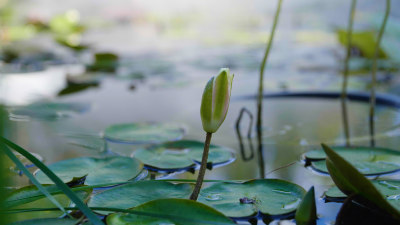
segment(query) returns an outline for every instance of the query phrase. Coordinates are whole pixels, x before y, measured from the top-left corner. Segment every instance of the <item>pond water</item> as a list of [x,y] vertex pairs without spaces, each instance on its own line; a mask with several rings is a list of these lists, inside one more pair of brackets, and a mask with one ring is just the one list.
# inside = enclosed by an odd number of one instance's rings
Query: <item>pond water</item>
[[[212,139],[212,143],[229,147],[236,153],[236,159],[232,164],[206,171],[206,179],[245,180],[260,178],[259,154],[256,150],[256,134],[253,126],[254,159],[242,160],[235,124],[241,109],[245,107],[255,115],[256,109],[256,99],[242,97],[255,95],[258,79],[258,70],[275,5],[253,0],[254,6],[242,8],[245,3],[239,3],[219,17],[215,16],[227,2],[216,4],[215,8],[204,5],[183,5],[181,9],[175,5],[153,22],[145,17],[160,12],[159,7],[151,8],[154,4],[137,3],[143,10],[144,24],[139,24],[139,19],[132,24],[124,22],[130,10],[123,10],[123,2],[118,0],[106,15],[111,18],[116,17],[113,26],[92,29],[84,36],[84,40],[95,44],[97,49],[115,52],[121,56],[117,76],[101,73],[91,73],[91,80],[99,81],[98,85],[74,94],[56,96],[67,86],[66,77],[58,73],[38,75],[35,80],[40,79],[35,88],[31,88],[32,76],[20,74],[15,81],[7,81],[14,88],[6,93],[10,105],[19,105],[45,99],[60,102],[81,103],[89,107],[83,112],[55,120],[28,118],[14,118],[10,120],[7,136],[18,144],[43,157],[46,164],[80,156],[95,156],[103,154],[118,154],[128,156],[144,145],[109,143],[107,151],[103,152],[78,145],[84,143],[99,147],[103,143],[94,137],[100,136],[105,128],[112,124],[136,122],[175,122],[184,125],[186,132],[184,139],[204,140],[205,134],[202,129],[199,111],[201,96],[206,81],[222,67],[230,67],[235,74],[229,111],[225,122]],[[348,1],[323,2],[302,0],[285,2],[277,35],[265,75],[265,89],[269,92],[292,91],[339,91],[342,79],[339,73],[342,65],[340,60],[344,53],[343,49],[335,39],[334,27],[346,27]],[[278,178],[293,182],[307,189],[314,185],[318,197],[334,184],[329,176],[323,175],[304,167],[302,154],[313,149],[319,149],[321,142],[331,145],[345,145],[340,101],[336,99],[312,98],[265,98],[263,105],[263,159],[266,178]],[[378,105],[376,117],[376,146],[397,149],[400,144],[400,109],[392,107]],[[366,102],[348,101],[348,110],[351,144],[357,146],[369,146],[368,114],[369,106]],[[375,28],[380,15],[372,0],[360,3],[358,23],[360,27]],[[340,207],[341,203],[325,203],[322,197],[317,200],[318,224],[333,224]],[[398,95],[398,72],[379,74],[378,91]],[[85,20],[97,16],[83,3],[79,4],[74,1],[63,6],[56,6],[48,1],[35,1],[57,11],[66,8],[78,8]],[[400,6],[398,2],[393,2],[392,18],[389,24],[394,27],[383,45],[400,45],[395,21],[399,20]],[[350,90],[369,91],[369,73],[350,77]],[[73,60],[77,65],[63,66],[62,70],[79,71],[88,60],[83,54]],[[176,25],[170,16],[178,11],[193,10],[197,8],[194,18],[186,14],[178,15]],[[195,175],[187,172],[173,175],[167,178],[197,179]],[[244,116],[241,125],[242,136],[246,136],[249,123],[248,117]],[[18,186],[25,186],[29,182],[25,177],[16,176],[15,181]],[[104,12],[108,4],[103,0],[93,11]],[[232,19],[239,13],[243,13],[242,18],[247,18],[242,25],[237,25],[238,19]],[[32,8],[34,13],[39,14],[43,11],[38,7],[26,5],[22,9]],[[250,155],[249,142],[244,140],[246,155]],[[387,177],[400,179],[400,174],[392,174]],[[206,29],[215,21],[220,21],[213,27]],[[47,39],[38,38],[43,44]],[[162,22],[166,17],[171,20]],[[287,221],[279,224],[291,224]],[[208,13],[214,14],[210,19]],[[182,19],[189,18],[186,23]]]

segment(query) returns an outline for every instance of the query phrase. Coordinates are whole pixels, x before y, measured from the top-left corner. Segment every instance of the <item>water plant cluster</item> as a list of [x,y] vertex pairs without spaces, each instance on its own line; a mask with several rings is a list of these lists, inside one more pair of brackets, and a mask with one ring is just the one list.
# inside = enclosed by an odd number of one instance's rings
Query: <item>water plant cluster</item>
[[[0,136],[0,165],[3,170],[0,174],[1,187],[0,220],[9,225],[91,224],[97,225],[160,224],[229,224],[244,223],[257,224],[262,222],[268,224],[275,220],[289,220],[301,225],[318,224],[318,213],[314,186],[307,191],[300,185],[280,179],[266,179],[263,154],[267,150],[263,144],[262,118],[264,95],[264,74],[281,10],[283,0],[278,0],[274,21],[260,69],[258,92],[253,98],[257,100],[256,122],[257,148],[260,175],[259,179],[243,180],[204,180],[207,169],[212,173],[213,169],[232,163],[237,157],[234,151],[227,147],[213,144],[212,137],[224,122],[229,110],[234,76],[228,68],[223,68],[206,83],[199,106],[205,141],[184,139],[185,129],[183,124],[139,122],[109,125],[97,136],[90,136],[97,142],[89,144],[86,137],[76,143],[85,147],[97,149],[101,154],[96,157],[82,157],[63,160],[46,165],[41,157],[18,145],[7,138],[6,130],[1,125]],[[376,94],[375,87],[379,56],[385,56],[381,51],[380,44],[390,12],[390,0],[386,0],[386,10],[372,54],[365,55],[372,60],[371,73],[371,93],[366,97],[370,104],[369,117],[370,147],[352,146],[348,124],[347,107],[348,96],[347,86],[352,47],[359,44],[353,30],[356,0],[351,1],[348,30],[339,32],[340,37],[347,50],[344,62],[342,90],[340,96],[346,146],[329,146],[322,143],[320,148],[306,152],[303,157],[304,166],[320,174],[329,175],[336,186],[330,187],[324,194],[325,202],[344,202],[337,218],[336,224],[346,224],[350,216],[345,214],[355,203],[383,217],[384,224],[398,224],[400,220],[400,180],[389,180],[381,177],[400,171],[400,151],[376,146],[375,121]],[[83,113],[89,109],[88,105],[73,103],[46,102],[17,107],[0,108],[0,122],[9,120],[57,120]],[[65,17],[56,18],[48,25],[59,43],[80,51],[85,45],[74,45],[73,37],[65,34],[80,33],[84,28],[75,23],[65,26],[70,15]],[[114,72],[113,62],[119,58],[111,54],[97,54],[95,63],[88,69]],[[130,156],[123,156],[113,152],[108,143],[140,145]],[[28,177],[31,185],[17,188],[12,187],[10,177],[17,174]],[[168,179],[168,176],[186,172],[197,173],[197,179]],[[245,112],[253,121],[253,115],[250,110],[243,108],[236,126],[240,141],[240,121]],[[255,155],[252,145],[250,158]],[[248,139],[252,138],[250,125]],[[380,179],[369,180],[370,175]],[[248,158],[242,151],[242,158]],[[285,93],[278,96],[291,96]]]

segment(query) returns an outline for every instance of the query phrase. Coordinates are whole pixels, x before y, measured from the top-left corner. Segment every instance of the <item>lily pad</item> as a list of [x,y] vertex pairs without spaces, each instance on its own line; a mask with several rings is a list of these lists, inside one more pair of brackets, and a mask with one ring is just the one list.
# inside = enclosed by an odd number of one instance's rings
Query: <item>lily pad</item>
[[[61,161],[48,165],[49,169],[53,171],[58,177],[65,182],[67,182],[73,179],[73,177],[81,177],[87,175],[85,183],[87,185],[94,185],[128,181],[138,176],[143,169],[143,165],[136,159],[128,157],[116,156],[111,157],[101,158],[86,157],[76,158]],[[39,182],[46,184],[50,184],[54,183],[40,170],[34,173]]]
[[[360,147],[332,147],[333,150],[348,161],[355,167],[364,175],[378,175],[390,173],[395,172],[400,170],[400,151],[393,150],[384,148]],[[305,158],[310,161],[311,167],[315,170],[327,174],[328,172],[325,161],[326,156],[323,150],[313,150],[305,153]]]
[[[400,200],[400,180],[371,180],[371,183],[375,186],[377,190],[385,196],[388,201],[392,201],[396,202],[398,206],[396,207],[400,209],[400,202],[397,200]],[[347,197],[343,192],[342,193],[338,187],[334,186],[327,190],[325,193],[326,200],[329,201],[341,202]]]
[[88,110],[90,106],[88,104],[80,103],[67,103],[45,102],[35,103],[25,106],[20,107],[16,107],[10,110],[10,118],[17,120],[25,120],[34,118],[35,119],[50,120],[54,120],[66,117],[70,117],[71,115],[84,112]]
[[[40,208],[55,208],[54,204],[43,195],[34,195],[41,192],[33,185],[19,189],[8,194],[8,198],[6,200],[7,208],[10,209]],[[16,216],[10,217],[10,222],[14,222],[24,220],[28,220],[42,218],[52,218],[59,217],[65,213],[58,211],[44,211],[39,213],[34,211],[32,212],[28,212],[12,214]],[[72,202],[67,196],[62,193],[52,195],[63,207],[67,207],[71,206]],[[80,198],[84,201],[86,201],[90,195],[93,189],[84,190],[75,192],[79,198]],[[53,188],[58,188],[55,186],[46,186],[46,189]]]
[[107,127],[104,132],[104,137],[109,141],[115,142],[119,142],[131,144],[155,144],[164,142],[169,141],[173,141],[181,139],[184,134],[184,130],[181,125],[169,123],[130,123],[126,124],[118,124]]
[[261,179],[259,180],[253,180],[242,183],[216,183],[207,188],[201,190],[198,201],[208,205],[223,213],[225,215],[236,219],[253,217],[258,215],[260,213],[267,217],[275,218],[289,214],[294,213],[306,192],[303,188],[295,184],[283,180],[273,179]]
[[[120,186],[107,190],[92,196],[88,203],[89,207],[102,207],[117,208],[128,209],[140,205],[149,201],[158,199],[167,198],[189,198],[190,194],[191,194],[193,189],[191,184],[174,184],[169,182],[163,181],[154,181],[141,181]],[[107,214],[110,212],[98,212],[103,214]]]
[[185,225],[216,224],[236,224],[221,213],[208,206],[195,201],[184,199],[160,199],[158,200],[151,201],[132,209],[133,210],[154,215],[153,217],[149,216],[121,213],[111,215],[107,217],[107,225],[127,225],[142,224],[153,225],[164,224]]
[[76,225],[78,222],[78,220],[72,219],[63,219],[51,218],[47,218],[45,219],[40,219],[26,220],[9,224],[7,225]]
[[[187,170],[195,167],[196,163],[200,164],[204,147],[204,143],[198,141],[188,140],[180,140],[182,141],[169,142],[146,149],[140,149],[134,152],[133,156],[143,162],[146,168],[150,170],[169,172],[174,172],[182,170]],[[229,149],[225,147],[214,145],[210,145],[210,149],[208,159],[209,166],[216,166],[232,162],[235,158],[233,152]]]

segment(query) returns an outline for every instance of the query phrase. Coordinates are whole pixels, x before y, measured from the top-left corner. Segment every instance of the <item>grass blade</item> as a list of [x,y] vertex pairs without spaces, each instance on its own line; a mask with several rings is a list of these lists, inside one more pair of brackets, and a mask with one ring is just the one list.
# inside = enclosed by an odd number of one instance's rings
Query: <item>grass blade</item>
[[0,137],[0,143],[4,143],[13,149],[18,152],[32,162],[37,167],[43,171],[60,189],[71,201],[75,203],[75,204],[90,221],[94,225],[104,225],[104,223],[94,214],[92,210],[88,208],[78,196],[58,177],[45,165],[35,157],[27,151],[14,143],[3,137]]

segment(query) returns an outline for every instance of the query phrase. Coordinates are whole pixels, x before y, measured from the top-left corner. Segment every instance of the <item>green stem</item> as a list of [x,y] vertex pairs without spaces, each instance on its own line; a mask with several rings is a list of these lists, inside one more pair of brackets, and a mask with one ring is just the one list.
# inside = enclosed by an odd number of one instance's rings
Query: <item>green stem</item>
[[281,8],[282,0],[279,0],[277,8],[275,13],[273,25],[271,32],[271,34],[268,41],[266,50],[261,64],[259,78],[258,96],[257,101],[257,131],[258,149],[258,153],[260,169],[260,175],[263,179],[265,176],[264,161],[263,157],[262,134],[262,111],[263,91],[263,87],[264,71],[269,54],[270,51],[272,46],[274,36],[278,21]]
[[347,97],[348,76],[349,70],[349,62],[351,55],[352,38],[353,28],[353,24],[355,13],[355,9],[357,1],[358,0],[352,0],[349,18],[347,34],[347,48],[345,60],[344,64],[343,77],[342,89],[341,96],[342,116],[343,120],[344,130],[346,142],[346,146],[350,146],[350,140],[349,123],[347,109],[347,101],[346,103]]
[[375,91],[376,79],[377,65],[377,61],[380,45],[381,40],[384,33],[387,21],[390,13],[391,7],[391,2],[390,0],[386,0],[386,8],[384,18],[379,31],[374,53],[372,68],[371,77],[372,79],[371,84],[370,105],[369,118],[370,136],[371,146],[374,147],[375,145],[375,136],[374,132],[375,128],[374,120],[375,114],[375,104],[376,100]]
[[203,182],[206,169],[207,165],[209,148],[211,142],[212,134],[212,133],[207,132],[206,135],[205,143],[202,158],[201,165],[196,183],[193,191],[190,197],[190,199],[196,201],[200,192],[201,187]]

